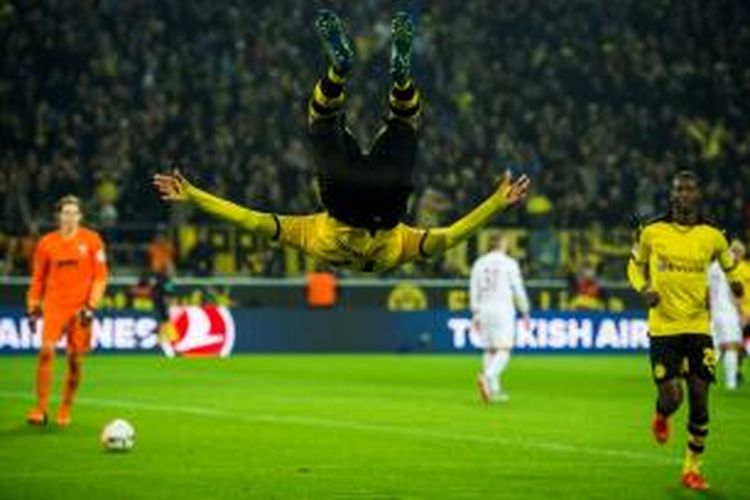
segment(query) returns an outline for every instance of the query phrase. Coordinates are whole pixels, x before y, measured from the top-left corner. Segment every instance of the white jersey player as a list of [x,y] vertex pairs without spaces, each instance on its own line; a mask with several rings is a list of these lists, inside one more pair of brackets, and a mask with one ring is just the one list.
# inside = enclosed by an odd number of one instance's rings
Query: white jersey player
[[738,381],[738,363],[739,353],[742,346],[742,340],[741,319],[739,311],[739,306],[731,291],[727,279],[718,262],[714,261],[709,267],[708,278],[709,282],[711,321],[715,344],[719,346],[722,353],[724,366],[725,384],[728,389],[736,389]]
[[507,255],[507,239],[498,235],[493,238],[490,252],[478,259],[472,267],[470,286],[470,303],[473,316],[473,327],[478,331],[484,348],[483,369],[477,380],[477,386],[483,401],[508,401],[508,393],[502,390],[500,378],[508,363],[515,339],[517,312],[520,312],[527,327],[529,319],[529,303],[523,282],[518,262]]

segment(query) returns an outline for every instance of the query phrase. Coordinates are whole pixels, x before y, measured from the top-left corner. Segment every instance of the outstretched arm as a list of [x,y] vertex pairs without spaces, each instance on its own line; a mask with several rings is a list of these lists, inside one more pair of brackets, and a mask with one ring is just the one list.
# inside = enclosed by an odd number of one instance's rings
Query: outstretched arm
[[506,171],[497,190],[462,218],[447,227],[431,229],[426,232],[420,246],[420,251],[423,255],[432,256],[445,251],[459,244],[487,224],[496,214],[521,201],[527,196],[530,184],[529,178],[524,175],[515,180],[511,179],[510,173]]
[[155,174],[153,181],[163,200],[173,202],[187,202],[216,217],[241,226],[249,230],[270,238],[278,238],[280,230],[280,225],[277,217],[272,214],[255,211],[241,206],[213,195],[190,184],[177,170],[170,174]]

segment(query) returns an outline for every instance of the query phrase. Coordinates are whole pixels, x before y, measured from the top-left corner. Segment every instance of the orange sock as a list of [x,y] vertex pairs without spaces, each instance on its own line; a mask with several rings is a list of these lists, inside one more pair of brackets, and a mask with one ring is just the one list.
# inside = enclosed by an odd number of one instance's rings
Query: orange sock
[[54,357],[54,350],[43,349],[39,353],[37,373],[37,390],[38,406],[42,411],[46,412],[48,408],[49,393],[52,380]]
[[80,356],[76,355],[69,355],[64,388],[63,393],[62,405],[68,407],[72,406],[74,398],[81,380],[82,374],[82,361]]

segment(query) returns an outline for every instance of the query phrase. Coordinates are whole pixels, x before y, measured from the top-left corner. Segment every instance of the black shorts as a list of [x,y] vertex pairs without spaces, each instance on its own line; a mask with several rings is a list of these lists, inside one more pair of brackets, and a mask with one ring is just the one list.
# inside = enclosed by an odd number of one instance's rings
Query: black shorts
[[681,334],[665,336],[650,336],[650,356],[653,376],[656,383],[660,383],[678,377],[686,377],[690,375],[696,375],[700,378],[712,383],[715,379],[716,356],[712,336],[705,334]]
[[313,158],[319,183],[321,201],[327,210],[334,218],[351,226],[374,230],[391,228],[401,222],[407,211],[408,201],[414,189],[414,176],[417,152],[417,135],[415,129],[405,124],[392,120],[380,131],[369,154],[362,153],[355,138],[345,126],[343,117],[320,121],[310,124],[309,133],[313,149]]
[[[749,322],[743,329],[743,338],[746,339],[750,338],[750,324]],[[747,292],[750,293],[750,291]]]

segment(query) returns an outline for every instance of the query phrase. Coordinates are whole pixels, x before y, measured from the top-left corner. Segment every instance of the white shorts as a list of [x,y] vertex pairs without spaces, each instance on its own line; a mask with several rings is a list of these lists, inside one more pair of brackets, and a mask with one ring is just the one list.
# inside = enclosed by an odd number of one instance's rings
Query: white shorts
[[515,317],[494,312],[481,312],[477,315],[479,335],[484,348],[503,349],[510,349],[514,346],[516,325],[516,321]]
[[740,322],[738,316],[735,314],[719,314],[712,317],[712,327],[715,343],[719,345],[723,344],[741,342],[742,340],[742,334]]

